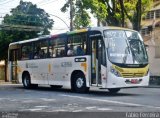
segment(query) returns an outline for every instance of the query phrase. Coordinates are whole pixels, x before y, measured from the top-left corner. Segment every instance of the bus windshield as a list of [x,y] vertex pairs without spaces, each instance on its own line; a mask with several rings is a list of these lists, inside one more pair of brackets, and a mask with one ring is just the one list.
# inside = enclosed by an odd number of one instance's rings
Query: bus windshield
[[144,45],[143,40],[138,32],[126,30],[105,30],[104,32],[105,38],[107,38],[108,45],[107,48],[109,59],[110,61],[114,63],[127,64],[147,64],[148,62],[148,58],[146,50]]

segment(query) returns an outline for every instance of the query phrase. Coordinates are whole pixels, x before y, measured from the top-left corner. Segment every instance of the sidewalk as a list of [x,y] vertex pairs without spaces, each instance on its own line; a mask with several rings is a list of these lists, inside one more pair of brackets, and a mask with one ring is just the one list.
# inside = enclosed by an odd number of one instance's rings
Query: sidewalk
[[160,80],[155,78],[153,78],[151,79],[150,77],[149,86],[147,87],[152,88],[160,88]]
[[12,82],[5,82],[4,80],[0,80],[0,85],[8,84],[12,84]]
[[151,84],[147,87],[145,88],[160,88],[160,85],[157,85]]

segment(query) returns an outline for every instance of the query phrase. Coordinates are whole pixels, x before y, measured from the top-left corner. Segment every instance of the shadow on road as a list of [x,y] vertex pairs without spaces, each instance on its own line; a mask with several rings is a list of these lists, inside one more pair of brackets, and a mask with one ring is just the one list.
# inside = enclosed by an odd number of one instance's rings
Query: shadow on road
[[28,90],[35,91],[40,91],[44,92],[45,91],[50,92],[65,93],[65,94],[68,93],[74,95],[80,94],[83,95],[88,95],[92,96],[105,97],[103,96],[109,97],[124,96],[140,96],[140,94],[130,93],[122,92],[122,90],[115,94],[113,94],[106,90],[90,90],[89,92],[83,93],[79,93],[73,92],[73,91],[69,89],[59,88],[44,87],[40,87],[42,86],[36,88],[30,89],[26,89],[20,86],[19,86],[15,88],[18,89],[22,89],[26,91],[30,91]]

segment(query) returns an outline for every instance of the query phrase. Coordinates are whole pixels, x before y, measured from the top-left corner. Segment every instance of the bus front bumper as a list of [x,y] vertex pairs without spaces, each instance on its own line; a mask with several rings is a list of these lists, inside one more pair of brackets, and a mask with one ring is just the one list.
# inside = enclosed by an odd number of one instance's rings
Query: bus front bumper
[[148,86],[149,84],[149,73],[147,76],[141,77],[128,78],[118,77],[111,73],[109,73],[108,76],[107,81],[106,88],[124,88],[137,87],[141,87]]

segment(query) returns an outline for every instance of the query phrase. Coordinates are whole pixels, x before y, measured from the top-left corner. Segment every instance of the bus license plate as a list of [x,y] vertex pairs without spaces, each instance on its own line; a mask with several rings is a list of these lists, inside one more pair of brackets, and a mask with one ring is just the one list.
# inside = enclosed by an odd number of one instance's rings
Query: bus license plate
[[137,84],[138,83],[138,79],[131,79],[131,83],[133,84]]

